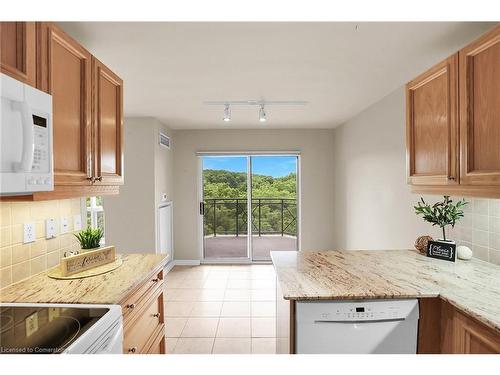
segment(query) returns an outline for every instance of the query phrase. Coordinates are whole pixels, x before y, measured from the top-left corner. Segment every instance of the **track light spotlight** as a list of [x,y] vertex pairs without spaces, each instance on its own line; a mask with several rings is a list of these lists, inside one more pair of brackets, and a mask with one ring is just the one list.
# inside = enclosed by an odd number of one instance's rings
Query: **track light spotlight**
[[259,121],[261,122],[265,122],[267,119],[265,109],[263,104],[260,105],[259,116]]
[[224,114],[223,121],[227,122],[231,121],[231,112],[229,104],[226,104],[224,110]]

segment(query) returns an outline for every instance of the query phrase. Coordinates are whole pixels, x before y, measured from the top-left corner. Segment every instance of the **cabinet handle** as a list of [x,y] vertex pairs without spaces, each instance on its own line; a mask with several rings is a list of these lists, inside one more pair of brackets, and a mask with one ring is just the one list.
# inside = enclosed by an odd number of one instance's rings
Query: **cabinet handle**
[[153,317],[159,318],[160,317],[160,313],[156,313],[152,315],[154,316]]
[[96,182],[95,181],[95,178],[93,177],[87,177],[86,179],[92,183]]
[[129,348],[128,351],[130,353],[135,353],[137,349],[136,347],[131,347],[133,348]]
[[448,180],[454,180],[457,179],[453,176],[448,176]]
[[98,176],[100,177],[96,177],[95,180],[96,181],[102,181],[102,176]]
[[152,279],[152,282],[156,283],[159,282],[159,278],[154,278],[156,279]]
[[134,309],[136,306],[136,304],[134,303],[130,304],[129,304],[125,307],[132,309]]

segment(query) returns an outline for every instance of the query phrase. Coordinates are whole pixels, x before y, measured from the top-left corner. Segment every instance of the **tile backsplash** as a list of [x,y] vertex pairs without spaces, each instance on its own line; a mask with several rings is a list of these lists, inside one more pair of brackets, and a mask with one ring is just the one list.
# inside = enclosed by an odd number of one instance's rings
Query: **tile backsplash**
[[[479,259],[500,265],[500,199],[465,198],[469,203],[464,210],[464,218],[458,221],[454,229],[450,230],[449,237],[457,242],[457,245],[464,245],[470,247],[473,252],[473,256]],[[455,200],[459,198],[452,198]]]
[[[73,221],[75,215],[80,215],[83,224],[85,219],[81,211],[81,202],[79,198],[71,199],[35,202],[0,202],[0,288],[22,280],[57,265],[60,259],[67,250],[80,248],[73,234]],[[23,223],[34,222],[36,238],[35,242],[23,244]],[[45,220],[50,218],[56,219],[56,238],[45,239]],[[68,219],[68,233],[60,234],[61,216]]]

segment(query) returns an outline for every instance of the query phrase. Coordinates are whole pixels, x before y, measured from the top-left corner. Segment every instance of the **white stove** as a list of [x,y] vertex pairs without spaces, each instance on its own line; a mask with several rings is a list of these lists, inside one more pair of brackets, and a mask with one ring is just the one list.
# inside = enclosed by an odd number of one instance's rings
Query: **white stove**
[[10,304],[0,304],[0,354],[84,354],[89,353],[118,354],[122,353],[123,339],[123,324],[121,307],[117,305],[48,304],[14,303]]

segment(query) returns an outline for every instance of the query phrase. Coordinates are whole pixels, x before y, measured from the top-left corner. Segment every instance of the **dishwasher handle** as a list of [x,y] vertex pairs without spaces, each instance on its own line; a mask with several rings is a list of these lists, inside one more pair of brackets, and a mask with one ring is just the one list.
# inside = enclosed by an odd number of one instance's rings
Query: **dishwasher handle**
[[314,320],[314,323],[332,323],[351,324],[369,323],[386,322],[399,322],[407,320],[404,318],[382,318],[382,319],[360,320]]

